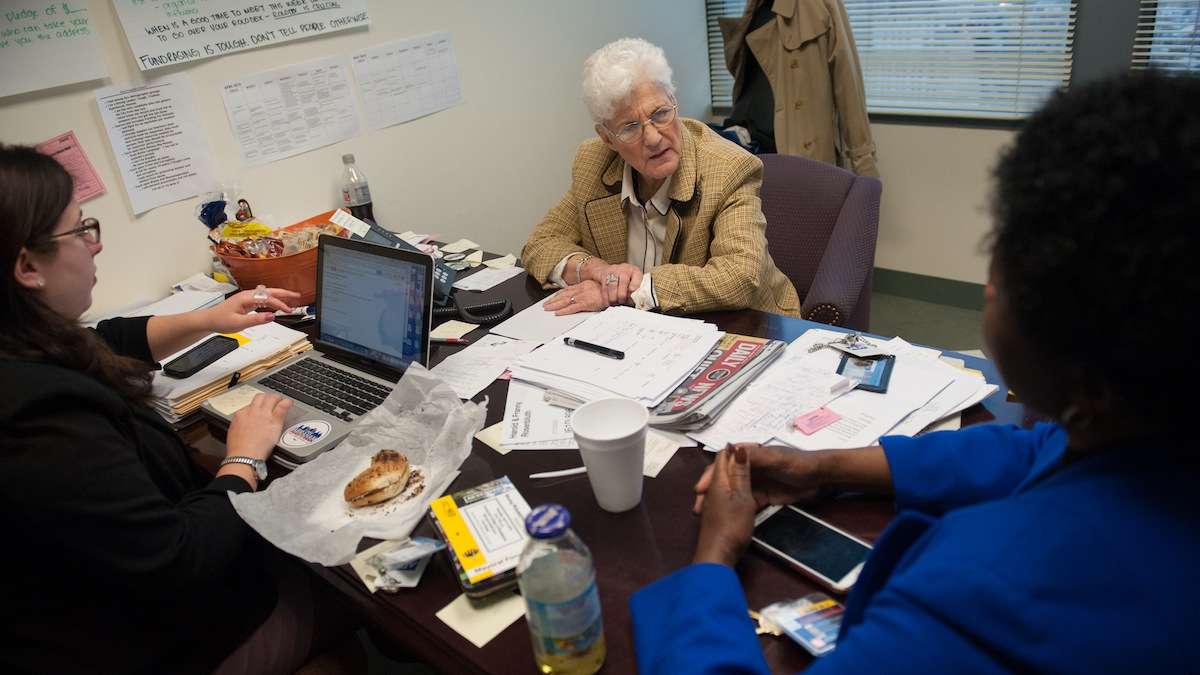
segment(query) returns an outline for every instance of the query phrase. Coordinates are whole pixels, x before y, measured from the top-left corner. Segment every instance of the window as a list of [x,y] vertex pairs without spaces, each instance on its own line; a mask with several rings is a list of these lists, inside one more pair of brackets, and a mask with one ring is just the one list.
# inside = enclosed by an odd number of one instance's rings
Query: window
[[707,37],[711,90],[711,99],[714,109],[720,107],[728,108],[732,106],[732,98],[733,78],[725,65],[724,42],[718,23],[720,17],[741,15],[746,4],[744,0],[706,0]]
[[[1031,112],[1051,93],[1070,81],[1076,2],[1071,0],[844,0],[860,58],[870,113],[1003,119],[1022,119]],[[708,1],[710,68],[713,74],[713,106],[730,105],[731,78],[724,69],[723,50],[714,12],[739,15],[744,4]]]
[[1200,0],[1141,0],[1140,4],[1137,30],[1134,45],[1132,67],[1136,69],[1156,68],[1171,72],[1187,72],[1200,73]]

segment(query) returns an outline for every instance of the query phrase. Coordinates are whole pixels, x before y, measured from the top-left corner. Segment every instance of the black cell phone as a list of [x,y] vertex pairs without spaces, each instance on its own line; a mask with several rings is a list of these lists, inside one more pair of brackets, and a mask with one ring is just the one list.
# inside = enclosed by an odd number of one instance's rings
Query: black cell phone
[[205,367],[238,348],[238,340],[222,335],[216,335],[206,340],[163,366],[164,375],[174,378],[181,379],[189,377]]

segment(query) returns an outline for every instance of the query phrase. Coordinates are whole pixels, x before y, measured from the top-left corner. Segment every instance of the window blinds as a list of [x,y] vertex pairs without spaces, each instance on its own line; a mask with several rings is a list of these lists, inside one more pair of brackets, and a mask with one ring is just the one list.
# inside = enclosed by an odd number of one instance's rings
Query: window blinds
[[707,37],[711,91],[711,100],[713,108],[732,106],[732,96],[733,78],[725,65],[723,37],[717,19],[726,16],[740,16],[746,4],[745,0],[706,0]]
[[[1036,108],[1046,96],[1070,81],[1075,15],[1075,0],[844,0],[860,57],[869,111],[879,113],[1006,119],[1021,119]],[[725,71],[720,33],[716,23],[717,12],[740,15],[745,3],[708,1],[710,65],[714,106],[730,104],[731,76]]]
[[1200,0],[1141,0],[1133,51],[1132,67],[1136,69],[1156,68],[1170,72],[1189,72],[1200,73]]

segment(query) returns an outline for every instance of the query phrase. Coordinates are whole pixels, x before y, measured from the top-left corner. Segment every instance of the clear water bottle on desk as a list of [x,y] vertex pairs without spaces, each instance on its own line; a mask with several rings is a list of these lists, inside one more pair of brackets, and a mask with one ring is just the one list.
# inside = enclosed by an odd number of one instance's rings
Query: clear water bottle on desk
[[526,518],[525,525],[529,536],[517,568],[519,585],[526,604],[526,616],[531,633],[534,656],[540,673],[547,674],[594,674],[602,665],[606,655],[601,612],[592,557],[587,547],[569,528],[571,515],[562,505],[547,504],[535,507]]
[[341,157],[343,162],[342,193],[342,204],[351,214],[357,218],[374,222],[373,208],[368,179],[362,171],[355,165],[355,158],[353,154],[345,154]]

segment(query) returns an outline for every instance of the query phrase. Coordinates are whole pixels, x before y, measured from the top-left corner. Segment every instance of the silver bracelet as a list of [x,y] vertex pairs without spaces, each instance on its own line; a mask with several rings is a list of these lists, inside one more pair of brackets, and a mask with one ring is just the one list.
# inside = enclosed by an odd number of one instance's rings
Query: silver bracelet
[[585,253],[579,262],[576,263],[576,268],[577,284],[582,283],[582,268],[586,263],[588,261],[594,257],[590,254]]

